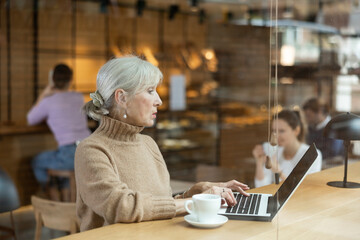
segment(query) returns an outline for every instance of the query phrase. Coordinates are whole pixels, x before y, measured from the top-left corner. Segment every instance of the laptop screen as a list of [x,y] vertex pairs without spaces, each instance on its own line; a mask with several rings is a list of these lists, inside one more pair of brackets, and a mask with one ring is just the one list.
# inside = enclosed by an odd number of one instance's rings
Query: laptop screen
[[280,210],[284,203],[289,199],[292,194],[300,184],[304,178],[308,170],[312,165],[318,155],[315,145],[316,144],[312,144],[297,164],[290,174],[285,180],[280,187],[274,197],[275,200],[278,199],[278,206],[277,210]]

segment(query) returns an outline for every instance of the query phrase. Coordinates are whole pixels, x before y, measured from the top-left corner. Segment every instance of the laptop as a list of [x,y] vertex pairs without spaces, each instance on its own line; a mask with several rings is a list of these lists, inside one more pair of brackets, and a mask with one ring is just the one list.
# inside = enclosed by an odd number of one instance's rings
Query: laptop
[[221,207],[219,214],[226,216],[230,219],[238,220],[261,221],[271,221],[290,198],[302,181],[318,155],[314,142],[306,152],[289,175],[282,184],[274,196],[270,194],[253,193],[248,197],[236,192],[234,192],[237,202],[235,206],[231,207],[225,206]]

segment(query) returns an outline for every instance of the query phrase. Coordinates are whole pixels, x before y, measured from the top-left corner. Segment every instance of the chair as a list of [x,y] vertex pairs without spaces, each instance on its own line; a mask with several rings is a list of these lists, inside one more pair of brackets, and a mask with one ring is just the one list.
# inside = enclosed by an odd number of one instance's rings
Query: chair
[[71,234],[79,232],[79,226],[76,215],[76,203],[68,203],[49,200],[40,198],[33,195],[31,198],[32,205],[33,205],[36,223],[35,236],[35,240],[39,240],[41,236],[41,231],[43,226],[53,229],[58,230],[69,232]]
[[8,235],[11,235],[16,240],[16,236],[14,220],[13,218],[12,211],[20,207],[20,204],[17,190],[13,182],[9,176],[0,168],[0,213],[10,212],[11,228],[3,226],[0,226],[0,231],[4,231],[8,233]]
[[[73,170],[61,170],[49,169],[48,172],[49,177],[57,177],[68,178],[70,183],[70,191],[63,191],[62,194],[62,200],[66,202],[71,201],[71,202],[75,202],[76,200],[76,190],[75,175]],[[51,189],[50,190],[50,195],[52,200],[59,200],[58,197],[55,197],[55,194],[58,194],[58,190],[53,188]]]

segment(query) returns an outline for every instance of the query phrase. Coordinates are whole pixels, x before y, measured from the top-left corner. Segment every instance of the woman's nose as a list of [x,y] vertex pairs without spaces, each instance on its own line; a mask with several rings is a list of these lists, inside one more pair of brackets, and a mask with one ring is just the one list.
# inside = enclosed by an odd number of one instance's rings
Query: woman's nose
[[161,99],[158,94],[157,92],[156,95],[155,106],[158,107],[162,105],[162,103]]

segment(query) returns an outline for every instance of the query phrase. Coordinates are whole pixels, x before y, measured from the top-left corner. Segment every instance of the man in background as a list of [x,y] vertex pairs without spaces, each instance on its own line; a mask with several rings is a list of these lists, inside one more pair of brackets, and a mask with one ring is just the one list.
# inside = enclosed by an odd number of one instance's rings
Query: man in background
[[303,108],[304,113],[308,127],[308,133],[306,137],[306,143],[308,144],[315,143],[317,148],[322,152],[323,159],[325,164],[329,159],[333,159],[338,156],[342,156],[344,154],[344,150],[343,141],[324,137],[323,133],[326,125],[331,120],[331,116],[329,114],[329,108],[327,104],[323,102],[316,98],[311,98],[304,103]]

